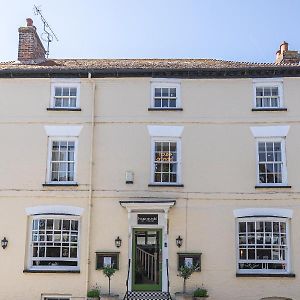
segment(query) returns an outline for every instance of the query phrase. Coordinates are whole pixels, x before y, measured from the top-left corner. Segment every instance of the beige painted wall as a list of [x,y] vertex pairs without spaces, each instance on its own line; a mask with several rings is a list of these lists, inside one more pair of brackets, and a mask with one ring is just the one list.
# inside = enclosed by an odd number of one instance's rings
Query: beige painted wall
[[[119,205],[119,200],[140,199],[146,197],[177,200],[176,206],[170,210],[169,217],[170,226],[169,243],[171,289],[172,293],[180,290],[182,284],[176,273],[177,251],[175,240],[179,233],[184,239],[184,245],[180,251],[202,251],[202,272],[193,275],[188,284],[190,291],[203,283],[208,289],[212,299],[254,300],[275,295],[298,299],[300,294],[298,275],[300,271],[300,261],[297,256],[300,238],[297,229],[300,225],[299,195],[300,185],[298,178],[300,145],[298,135],[300,125],[299,78],[284,78],[284,98],[288,112],[252,112],[252,79],[182,80],[181,85],[183,112],[159,112],[148,111],[150,100],[150,78],[131,78],[127,79],[96,79],[96,117],[93,174],[93,200],[90,242],[90,285],[98,282],[106,292],[107,281],[100,272],[95,270],[95,251],[115,250],[114,239],[119,235],[123,240],[120,256],[120,269],[112,280],[113,291],[124,294],[128,254],[128,226],[127,211]],[[61,112],[47,111],[50,99],[50,79],[0,79],[0,131],[2,160],[0,170],[0,237],[6,236],[10,242],[8,248],[0,251],[0,275],[4,280],[0,280],[0,299],[40,299],[42,293],[62,293],[85,297],[86,263],[88,258],[86,252],[88,216],[89,160],[91,141],[91,127],[92,95],[91,83],[83,78],[81,85],[81,112]],[[292,270],[297,278],[236,278],[235,220],[233,214],[233,209],[250,207],[277,207],[293,209],[294,216],[291,222],[291,253]],[[24,274],[26,259],[28,219],[25,212],[26,207],[56,204],[84,207],[81,226],[80,274]],[[256,179],[255,141],[249,127],[262,125],[291,125],[286,141],[288,178],[291,189],[255,189]],[[148,187],[150,180],[150,138],[146,125],[177,125],[184,126],[182,138],[182,175],[184,186],[175,188]],[[44,187],[47,163],[47,136],[44,129],[44,125],[83,125],[79,138],[78,161],[78,187]],[[125,170],[134,170],[135,179],[133,185],[125,185]]]

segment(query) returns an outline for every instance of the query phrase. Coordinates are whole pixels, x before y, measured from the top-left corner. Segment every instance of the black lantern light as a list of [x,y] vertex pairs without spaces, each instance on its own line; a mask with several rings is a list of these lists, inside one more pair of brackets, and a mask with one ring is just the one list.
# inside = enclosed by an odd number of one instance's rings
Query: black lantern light
[[122,241],[119,236],[115,239],[115,246],[118,248],[120,248],[122,243]]
[[8,241],[5,236],[1,241],[1,245],[4,250],[6,248],[8,244]]
[[182,246],[183,240],[180,235],[176,238],[176,243],[177,247],[181,248],[180,247]]

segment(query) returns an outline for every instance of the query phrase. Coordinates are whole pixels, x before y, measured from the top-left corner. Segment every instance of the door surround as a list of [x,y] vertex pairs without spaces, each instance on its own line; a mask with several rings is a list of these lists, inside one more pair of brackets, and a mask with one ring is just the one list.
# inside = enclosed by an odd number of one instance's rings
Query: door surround
[[[162,291],[166,293],[168,289],[167,270],[167,265],[166,261],[168,258],[169,251],[168,238],[168,213],[170,208],[176,204],[176,200],[155,200],[142,200],[120,201],[120,205],[126,208],[128,213],[128,258],[132,260],[133,251],[132,247],[133,243],[133,230],[137,228],[146,229],[162,229]],[[157,213],[158,219],[157,224],[154,225],[138,224],[138,213],[149,214]],[[129,291],[132,291],[132,262],[129,275]]]

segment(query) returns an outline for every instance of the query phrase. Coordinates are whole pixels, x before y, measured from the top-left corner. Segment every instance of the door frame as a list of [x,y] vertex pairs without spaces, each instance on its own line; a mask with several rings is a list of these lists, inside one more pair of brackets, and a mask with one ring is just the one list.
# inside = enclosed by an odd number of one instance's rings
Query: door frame
[[[143,228],[137,227],[139,228],[133,227],[135,228],[132,228],[132,261],[132,271],[131,282],[132,290],[135,291],[162,291],[162,287],[163,263],[164,259],[163,252],[163,247],[162,243],[163,239],[162,236],[163,232],[162,228]],[[136,250],[135,233],[139,231],[155,231],[159,232],[159,247],[161,255],[161,260],[159,263],[159,284],[134,284],[135,276],[134,272],[136,264]]]
[[[162,265],[162,291],[167,293],[168,289],[167,264],[167,260],[169,257],[168,221],[168,214],[170,209],[176,204],[176,200],[154,199],[153,198],[150,200],[141,199],[133,200],[123,200],[119,201],[121,206],[127,209],[128,223],[128,260],[130,260],[129,271],[128,284],[128,291],[132,291],[132,262],[131,262],[132,256],[132,228],[162,229],[162,254],[163,258]],[[137,216],[139,213],[154,214],[152,213],[158,214],[158,224],[154,225],[139,225],[137,221]]]

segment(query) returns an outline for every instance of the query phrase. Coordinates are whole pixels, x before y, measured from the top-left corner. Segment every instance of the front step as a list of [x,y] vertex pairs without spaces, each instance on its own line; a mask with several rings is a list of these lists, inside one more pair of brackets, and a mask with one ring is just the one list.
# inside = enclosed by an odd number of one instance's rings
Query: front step
[[131,300],[173,300],[168,292],[153,291],[151,292],[142,291],[132,291],[134,292],[129,292],[125,295],[124,299]]

